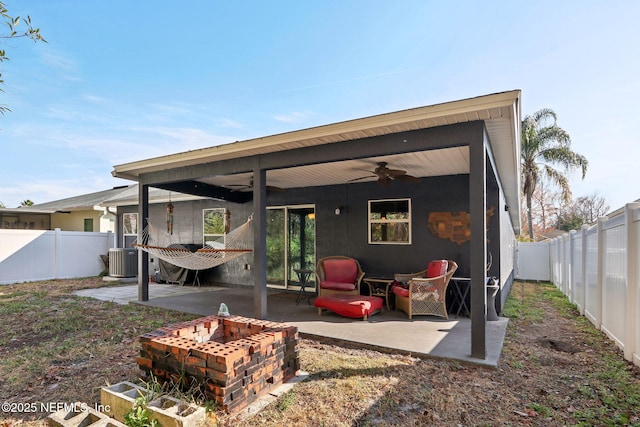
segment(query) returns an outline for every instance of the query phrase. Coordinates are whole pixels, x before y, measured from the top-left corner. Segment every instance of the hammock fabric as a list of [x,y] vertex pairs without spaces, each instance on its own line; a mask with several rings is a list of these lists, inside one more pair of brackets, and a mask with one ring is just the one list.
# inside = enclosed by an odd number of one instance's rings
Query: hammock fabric
[[173,244],[169,247],[160,245],[152,235],[158,229],[150,224],[142,231],[142,244],[134,242],[133,246],[169,263],[184,268],[192,270],[204,270],[218,266],[253,251],[252,237],[251,218],[244,224],[231,231],[211,245],[207,245],[193,253],[188,248]]

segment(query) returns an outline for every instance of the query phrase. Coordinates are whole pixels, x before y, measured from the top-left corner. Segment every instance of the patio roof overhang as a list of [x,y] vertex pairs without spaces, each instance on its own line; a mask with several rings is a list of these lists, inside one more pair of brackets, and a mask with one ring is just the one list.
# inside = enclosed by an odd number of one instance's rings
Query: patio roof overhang
[[[521,114],[519,89],[494,94],[384,114],[237,142],[138,161],[115,166],[112,176],[141,182],[143,176],[153,176],[167,170],[273,154],[290,150],[324,146],[344,142],[471,122],[483,121],[489,138],[489,146],[498,178],[503,189],[514,229],[519,233],[520,223],[520,133]],[[364,152],[360,158],[349,157],[339,161],[299,165],[291,158],[292,165],[268,171],[267,179],[269,185],[285,188],[341,184],[363,176],[363,169],[369,170],[378,161],[387,161],[395,168],[400,168],[415,176],[438,176],[470,173],[469,148],[462,146],[427,151],[390,153],[372,156]],[[200,177],[176,182],[163,182],[159,188],[191,194],[197,189],[205,196],[210,193],[206,188],[215,189],[218,197],[230,201],[244,200],[239,191],[228,191],[233,186],[250,183],[252,170],[225,171],[217,176]]]

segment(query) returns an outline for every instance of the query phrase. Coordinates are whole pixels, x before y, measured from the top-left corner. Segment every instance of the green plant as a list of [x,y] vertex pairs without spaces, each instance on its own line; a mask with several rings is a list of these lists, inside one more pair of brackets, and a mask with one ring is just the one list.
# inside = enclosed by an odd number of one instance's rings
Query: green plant
[[166,385],[159,382],[156,376],[151,373],[150,372],[148,381],[140,380],[145,387],[146,391],[146,399],[150,401],[166,393]]
[[145,396],[141,396],[136,398],[131,410],[124,416],[125,424],[130,427],[157,427],[157,420],[151,418],[151,411],[146,408],[147,400]]
[[277,407],[280,412],[283,412],[294,405],[296,400],[296,395],[295,390],[292,390],[282,395]]
[[208,414],[215,412],[217,409],[217,405],[215,401],[213,400],[206,400],[204,403],[205,412]]
[[541,415],[542,416],[547,417],[551,415],[553,411],[549,408],[543,405],[535,403],[530,403],[527,407],[532,410]]

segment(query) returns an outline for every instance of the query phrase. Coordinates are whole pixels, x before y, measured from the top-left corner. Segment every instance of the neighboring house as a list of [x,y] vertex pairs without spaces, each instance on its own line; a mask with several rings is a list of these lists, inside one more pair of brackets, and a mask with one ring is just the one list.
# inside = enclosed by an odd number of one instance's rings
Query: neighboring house
[[554,229],[548,229],[543,232],[537,233],[536,236],[536,241],[540,242],[541,241],[549,241],[558,237],[566,233],[566,231],[553,228]]
[[116,211],[100,206],[104,201],[126,190],[129,187],[125,186],[102,191],[34,205],[27,207],[22,207],[14,209],[0,209],[0,228],[7,229],[59,230],[66,231],[106,232],[116,230]]
[[[485,357],[486,298],[484,284],[487,275],[500,278],[499,307],[505,301],[514,278],[515,237],[520,231],[520,91],[516,90],[358,119],[114,166],[113,176],[139,182],[137,200],[123,201],[117,206],[121,224],[166,224],[167,204],[173,207],[173,236],[180,244],[202,244],[206,239],[205,221],[208,217],[222,214],[232,230],[253,214],[253,254],[213,269],[210,273],[215,280],[254,287],[254,307],[256,318],[266,318],[266,286],[287,288],[298,282],[292,270],[296,266],[311,267],[316,260],[329,255],[345,255],[357,258],[368,275],[384,275],[422,270],[431,259],[454,259],[460,266],[457,276],[471,277],[472,356]],[[152,204],[152,188],[201,197],[193,200]],[[140,300],[148,299],[148,279],[152,270],[148,253],[140,252],[140,263],[150,267],[139,272]],[[306,241],[304,252],[294,242]]]

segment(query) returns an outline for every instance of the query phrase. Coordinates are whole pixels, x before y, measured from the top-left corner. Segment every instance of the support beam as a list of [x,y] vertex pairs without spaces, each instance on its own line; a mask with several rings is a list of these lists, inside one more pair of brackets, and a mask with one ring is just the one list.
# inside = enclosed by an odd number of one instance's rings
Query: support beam
[[471,238],[470,242],[471,260],[470,272],[471,284],[471,356],[480,359],[486,359],[486,264],[487,260],[486,249],[486,154],[486,141],[482,138],[470,143],[469,148],[470,153],[469,200],[471,223]]
[[210,198],[225,201],[242,204],[251,200],[251,193],[230,190],[226,188],[221,187],[201,182],[190,180],[185,181],[153,184],[154,187],[170,191]]
[[[148,252],[140,250],[138,252],[138,301],[148,301],[149,297],[149,285],[148,262]],[[142,232],[147,225],[147,221],[149,214],[149,185],[138,185],[138,241],[143,242]]]
[[258,319],[265,319],[267,315],[267,289],[266,284],[267,280],[266,243],[266,170],[256,167],[253,172],[254,179],[253,196],[253,212],[254,218],[253,222],[254,242],[254,292],[253,296],[254,302],[254,317]]

